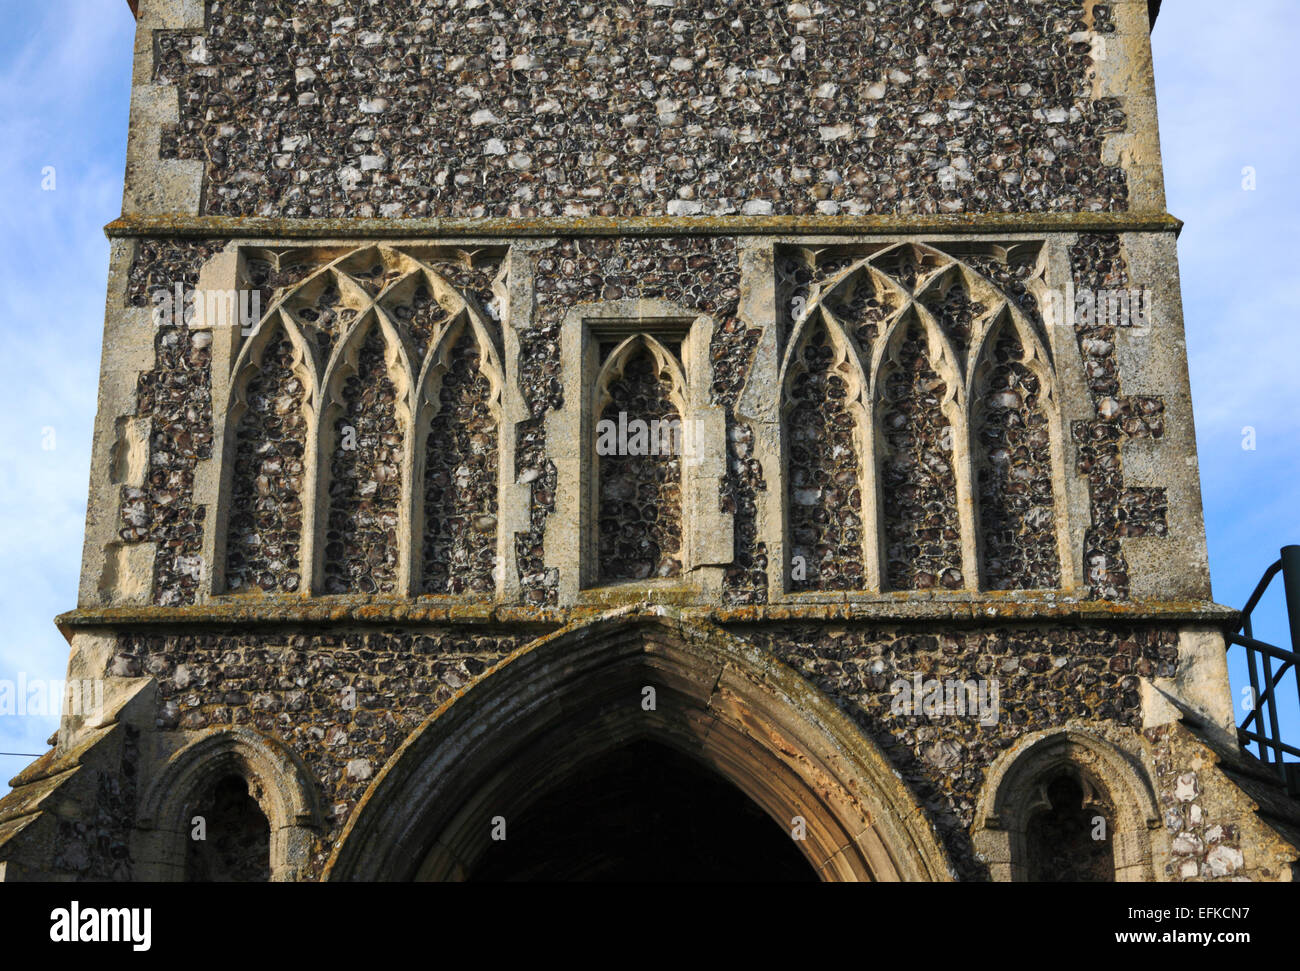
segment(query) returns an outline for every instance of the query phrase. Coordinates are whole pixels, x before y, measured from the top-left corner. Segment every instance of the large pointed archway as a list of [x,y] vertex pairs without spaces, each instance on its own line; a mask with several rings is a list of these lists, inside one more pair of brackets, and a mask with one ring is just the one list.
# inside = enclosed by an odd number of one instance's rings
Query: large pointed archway
[[924,812],[874,745],[823,695],[766,652],[718,628],[686,623],[661,608],[648,612],[625,611],[562,629],[515,652],[433,715],[408,738],[377,777],[348,822],[327,867],[328,880],[464,879],[473,875],[505,823],[508,838],[510,822],[593,762],[643,740],[672,749],[727,780],[787,833],[801,832],[794,844],[823,880],[950,880],[945,857]]

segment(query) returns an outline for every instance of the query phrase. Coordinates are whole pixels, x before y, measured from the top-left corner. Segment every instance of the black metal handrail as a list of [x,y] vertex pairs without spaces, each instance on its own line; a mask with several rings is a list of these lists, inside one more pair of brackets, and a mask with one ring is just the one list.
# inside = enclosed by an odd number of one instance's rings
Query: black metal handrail
[[[1297,696],[1300,700],[1300,655],[1295,649],[1300,643],[1300,545],[1283,547],[1279,560],[1267,569],[1241,613],[1241,619],[1236,629],[1225,635],[1230,649],[1233,645],[1245,647],[1253,705],[1238,727],[1239,742],[1245,750],[1266,764],[1275,765],[1280,778],[1293,796],[1300,794],[1300,749],[1282,741],[1276,693],[1288,673],[1296,684]],[[1291,651],[1256,639],[1253,634],[1252,614],[1278,573],[1282,574],[1291,638]],[[1258,751],[1249,752],[1252,744]],[[1274,661],[1280,664],[1275,672]]]

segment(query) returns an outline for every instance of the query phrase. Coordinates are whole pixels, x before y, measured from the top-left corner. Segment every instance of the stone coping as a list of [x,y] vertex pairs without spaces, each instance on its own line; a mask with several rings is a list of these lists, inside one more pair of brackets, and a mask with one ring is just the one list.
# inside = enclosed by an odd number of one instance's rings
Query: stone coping
[[1111,213],[982,213],[919,215],[817,216],[669,216],[516,218],[296,218],[193,216],[182,214],[124,214],[104,228],[108,238],[167,237],[269,239],[426,239],[436,237],[541,237],[566,236],[833,235],[910,234],[922,233],[987,234],[1066,232],[1089,233],[1150,232],[1181,232],[1183,221],[1163,211]]
[[1051,600],[1045,598],[916,600],[914,594],[899,594],[899,598],[837,603],[761,605],[733,607],[668,607],[647,602],[630,603],[613,612],[608,606],[538,607],[435,598],[404,599],[351,596],[304,598],[285,597],[233,598],[184,607],[152,607],[82,608],[59,615],[54,621],[67,638],[80,629],[123,629],[145,627],[191,627],[197,625],[258,627],[308,624],[392,625],[563,626],[613,613],[673,614],[684,619],[723,625],[786,622],[853,622],[902,623],[947,622],[967,626],[1014,622],[1161,622],[1227,625],[1236,622],[1238,611],[1209,601],[1158,601],[1130,602]]

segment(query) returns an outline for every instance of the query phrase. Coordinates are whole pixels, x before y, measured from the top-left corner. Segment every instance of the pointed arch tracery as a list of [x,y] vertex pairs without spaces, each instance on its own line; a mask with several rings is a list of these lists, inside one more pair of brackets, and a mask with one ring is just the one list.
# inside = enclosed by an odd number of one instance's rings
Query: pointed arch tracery
[[[1053,589],[1061,584],[1057,505],[1062,448],[1048,418],[1054,383],[1052,362],[1040,331],[1022,305],[970,263],[933,246],[902,244],[798,250],[778,261],[778,292],[789,321],[780,331],[782,407],[787,475],[787,552],[791,590],[833,589],[821,574],[812,582],[798,580],[803,564],[831,559],[823,533],[843,511],[844,490],[833,491],[827,504],[809,484],[845,476],[803,443],[831,441],[834,435],[809,429],[811,414],[797,395],[807,396],[810,340],[836,349],[836,360],[827,366],[861,378],[840,421],[866,430],[858,435],[863,517],[863,581],[847,589]],[[1007,440],[1020,461],[1013,469],[1002,461]],[[844,460],[846,446],[823,450]]]
[[789,537],[792,585],[795,590],[859,590],[865,585],[863,479],[863,457],[869,453],[865,440],[868,420],[864,401],[866,383],[850,336],[830,312],[820,309],[805,322],[792,345],[781,384],[786,402],[783,410],[787,429]]
[[[310,273],[295,267],[292,286],[274,294],[260,324],[243,340],[233,369],[227,439],[237,456],[252,452],[254,457],[227,464],[225,491],[233,500],[224,540],[225,588],[228,592],[409,593],[482,593],[495,588],[497,572],[496,505],[503,372],[499,328],[475,296],[410,251],[383,246],[370,246],[337,255]],[[292,450],[302,452],[293,476],[248,476],[277,457],[262,414],[270,411],[272,431],[292,435]],[[464,417],[467,407],[476,416],[465,440],[458,439],[453,414]],[[293,542],[266,543],[264,534],[282,520]],[[451,489],[431,489],[431,481],[443,482],[449,458],[459,453]],[[441,271],[475,255],[438,253]],[[285,547],[295,547],[293,563],[283,555]],[[465,279],[483,275],[467,266]]]
[[230,464],[233,468],[225,549],[225,581],[230,592],[294,593],[301,588],[304,527],[303,491],[312,459],[311,430],[316,383],[305,338],[291,320],[276,312],[247,345],[235,369],[234,393],[228,417],[233,446]]
[[683,463],[687,430],[683,422],[689,414],[686,377],[680,360],[651,334],[640,333],[627,337],[610,352],[597,374],[592,413],[597,419],[596,451],[597,577],[603,583],[679,576],[683,568],[686,525],[683,504]]

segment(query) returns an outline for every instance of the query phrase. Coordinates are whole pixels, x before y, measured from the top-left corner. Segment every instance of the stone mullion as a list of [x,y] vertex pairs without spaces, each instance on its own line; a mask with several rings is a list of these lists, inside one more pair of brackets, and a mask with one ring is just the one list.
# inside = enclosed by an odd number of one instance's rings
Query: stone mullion
[[955,484],[955,500],[960,539],[962,590],[977,593],[980,588],[980,544],[976,489],[977,474],[974,465],[975,450],[972,446],[971,398],[960,358],[936,316],[921,300],[913,302],[913,308],[927,333],[931,368],[951,386],[951,404],[940,402],[939,407],[948,422],[951,445],[951,463]]
[[[384,346],[382,361],[384,374],[395,386],[396,393],[393,404],[393,422],[404,431],[399,470],[401,486],[397,503],[398,521],[396,531],[396,568],[392,591],[398,595],[409,595],[415,592],[414,581],[418,571],[411,561],[419,547],[413,536],[414,520],[410,503],[416,497],[413,482],[415,459],[414,431],[418,421],[418,415],[412,405],[418,393],[416,378],[408,356],[405,352],[400,332],[377,302],[374,311]],[[398,378],[404,381],[405,387],[399,386],[392,373],[394,366],[399,370]],[[397,357],[396,365],[390,363],[390,356]],[[402,408],[402,400],[406,400],[405,417]]]
[[874,437],[874,419],[869,361],[864,366],[857,341],[850,335],[846,326],[825,305],[819,305],[818,309],[829,334],[837,334],[849,364],[856,367],[857,394],[845,402],[846,411],[852,416],[856,408],[861,410],[855,418],[854,439],[858,470],[857,483],[861,495],[858,510],[862,535],[860,544],[863,560],[863,577],[861,591],[878,592],[880,588],[880,532],[867,526],[877,518],[877,500],[874,493],[876,479]]
[[318,576],[324,572],[317,568],[322,555],[317,551],[324,548],[317,541],[320,531],[320,511],[328,502],[328,473],[321,462],[323,430],[327,410],[328,390],[321,374],[313,390],[314,406],[308,416],[308,433],[304,461],[304,482],[302,491],[303,517],[300,557],[301,579],[300,588],[304,596],[312,597],[318,594]]
[[953,406],[946,410],[951,428],[953,470],[956,483],[956,498],[958,519],[961,536],[961,562],[963,577],[963,590],[977,593],[980,588],[980,540],[979,536],[976,489],[977,474],[974,465],[974,451],[971,441],[971,395],[962,393],[962,385],[959,383]]
[[529,486],[518,484],[516,426],[529,418],[523,394],[519,363],[521,352],[518,328],[531,323],[534,265],[533,256],[522,246],[511,247],[504,261],[505,270],[493,284],[500,310],[500,338],[502,377],[500,412],[498,420],[498,460],[497,595],[504,603],[521,600],[521,585],[516,560],[515,535],[528,530]]
[[861,493],[860,514],[861,518],[863,561],[863,588],[866,593],[878,594],[883,591],[882,554],[883,521],[881,515],[878,468],[877,408],[872,360],[863,361],[856,341],[849,341],[850,354],[855,356],[864,381],[858,401],[864,416],[857,430],[859,461],[859,485]]
[[[213,425],[213,448],[211,461],[198,463],[195,473],[195,502],[208,505],[208,513],[201,554],[206,565],[206,574],[200,587],[201,600],[227,592],[225,574],[229,519],[233,506],[235,453],[237,448],[239,418],[231,414],[231,406],[237,399],[239,375],[235,370],[240,350],[256,336],[241,339],[240,327],[210,329],[212,353],[210,365]],[[241,259],[237,245],[228,247],[200,269],[198,291],[234,289],[238,285]],[[259,326],[273,325],[269,315]]]
[[[960,436],[954,431],[954,441],[961,440],[967,448],[968,460],[962,464],[966,479],[968,501],[963,501],[961,488],[962,480],[958,472],[958,500],[960,506],[970,505],[972,526],[969,536],[963,535],[963,571],[966,581],[965,588],[977,593],[985,588],[984,568],[986,539],[982,525],[983,504],[979,486],[980,471],[985,458],[985,448],[976,438],[980,429],[980,409],[987,390],[980,387],[981,366],[987,362],[990,369],[996,364],[990,359],[994,354],[999,333],[1004,326],[1015,328],[1015,324],[1002,318],[1011,314],[1009,301],[1003,300],[999,305],[981,315],[982,331],[976,340],[974,333],[964,370],[964,380],[967,391],[965,404],[961,411],[965,419],[965,430]],[[1022,344],[1024,338],[1018,334]]]
[[884,381],[890,357],[890,349],[895,340],[898,328],[906,326],[911,299],[903,299],[900,309],[882,323],[866,369],[868,385],[866,405],[869,418],[868,430],[870,462],[864,465],[864,530],[873,534],[868,541],[874,551],[865,564],[868,591],[881,594],[889,591],[885,505],[881,468],[888,451],[884,446],[883,411]]
[[[420,446],[424,439],[420,432],[432,422],[434,405],[430,407],[429,422],[423,421],[421,399],[426,394],[420,379],[421,362],[408,363],[407,412],[403,446],[405,450],[402,463],[402,494],[404,501],[399,502],[398,553],[398,573],[395,590],[408,596],[420,595],[421,589],[423,535],[424,531],[422,502],[424,469],[424,450]],[[428,349],[427,354],[432,355],[437,351],[436,343]],[[395,335],[399,329],[390,321]],[[384,313],[376,306],[377,313]]]
[[956,479],[959,522],[962,535],[962,551],[963,589],[973,592],[982,590],[983,537],[980,528],[980,511],[978,489],[978,466],[980,451],[974,442],[976,401],[973,394],[967,394],[965,401],[957,411],[962,426],[953,430],[953,460]]

